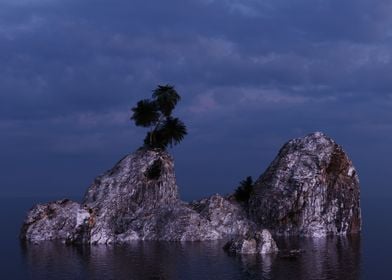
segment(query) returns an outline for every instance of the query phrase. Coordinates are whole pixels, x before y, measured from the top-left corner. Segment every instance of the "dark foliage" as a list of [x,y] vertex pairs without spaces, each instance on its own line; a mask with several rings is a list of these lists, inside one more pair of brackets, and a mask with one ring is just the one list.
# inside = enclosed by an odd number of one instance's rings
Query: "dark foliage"
[[131,118],[133,120],[134,120],[136,125],[139,126],[148,127],[152,125],[157,122],[159,118],[159,114],[157,109],[157,105],[153,102],[147,99],[143,100],[141,100],[138,102],[136,107],[132,108],[133,114]]
[[248,176],[245,180],[241,181],[240,184],[235,191],[235,193],[234,195],[237,201],[244,202],[248,202],[250,195],[253,189],[254,183],[253,185],[253,180],[251,176]]
[[147,134],[144,140],[144,146],[148,148],[153,148],[166,149],[169,145],[171,147],[180,143],[188,133],[185,124],[180,119],[176,118],[171,115],[175,107],[180,100],[180,96],[174,88],[173,86],[167,85],[161,86],[160,84],[153,92],[152,99],[145,99],[138,102],[136,107],[132,108],[132,113],[131,120],[133,120],[137,126],[150,127],[150,130]]
[[153,98],[155,98],[158,107],[163,114],[164,116],[169,117],[177,104],[180,100],[181,98],[173,86],[167,85],[164,86],[158,85],[157,90],[156,88],[153,92]]

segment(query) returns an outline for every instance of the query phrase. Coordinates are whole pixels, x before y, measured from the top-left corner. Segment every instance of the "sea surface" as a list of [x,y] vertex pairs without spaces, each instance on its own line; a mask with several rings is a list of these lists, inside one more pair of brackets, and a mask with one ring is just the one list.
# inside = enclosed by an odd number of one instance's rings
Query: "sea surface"
[[361,235],[348,238],[335,238],[308,239],[304,238],[278,239],[278,246],[283,250],[300,248],[306,251],[297,258],[284,258],[282,254],[266,256],[232,256],[222,250],[223,241],[207,242],[135,242],[127,245],[107,246],[92,246],[76,247],[50,242],[39,245],[27,245],[20,243],[18,237],[21,224],[27,211],[37,202],[48,202],[51,198],[0,198],[0,279],[108,279],[222,279],[226,280],[237,279],[357,279],[392,279],[392,201],[388,198],[366,198],[362,199],[363,231]]

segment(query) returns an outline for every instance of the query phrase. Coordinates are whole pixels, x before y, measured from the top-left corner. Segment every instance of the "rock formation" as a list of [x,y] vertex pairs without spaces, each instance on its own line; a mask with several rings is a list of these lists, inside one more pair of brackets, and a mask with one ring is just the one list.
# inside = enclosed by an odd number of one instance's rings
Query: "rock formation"
[[254,189],[250,199],[250,216],[257,223],[271,230],[274,234],[285,235],[323,236],[331,234],[343,234],[358,233],[361,229],[361,216],[359,200],[360,191],[357,173],[352,163],[342,148],[331,139],[320,132],[316,132],[305,137],[292,140],[283,146],[278,155],[262,176],[256,181]]
[[34,242],[49,240],[78,241],[82,242],[89,240],[85,234],[87,231],[90,214],[84,209],[80,207],[79,203],[78,203],[65,199],[46,204],[35,206],[29,213],[22,228],[21,238]]
[[189,205],[203,217],[207,219],[216,230],[224,235],[245,235],[249,232],[254,231],[257,227],[257,225],[248,219],[246,211],[233,197],[225,198],[218,194],[215,194],[210,197],[202,199],[198,201],[194,201]]
[[359,204],[359,182],[355,169],[342,148],[332,140],[321,133],[315,133],[300,139],[294,139],[286,144],[268,169],[257,181],[246,207],[236,201],[233,196],[223,197],[217,194],[191,203],[185,203],[179,199],[174,170],[173,160],[167,152],[157,149],[141,149],[119,161],[113,168],[96,178],[86,193],[82,203],[63,200],[35,206],[28,214],[21,232],[21,238],[33,242],[49,240],[58,240],[69,243],[81,243],[102,244],[128,242],[134,240],[200,241],[205,240],[214,240],[230,236],[238,236],[229,241],[225,248],[230,252],[249,254],[259,253],[263,254],[277,251],[277,247],[268,229],[277,234],[323,236],[329,234],[346,234],[359,232],[361,227],[361,218]]
[[255,232],[244,236],[240,236],[232,239],[224,246],[224,249],[232,253],[239,254],[265,254],[274,253],[278,252],[278,248],[273,238],[268,230],[264,229],[265,230]]
[[172,159],[166,152],[158,150],[147,150],[141,149],[118,162],[112,169],[95,179],[94,183],[89,187],[82,204],[68,201],[60,201],[42,205],[38,205],[30,211],[22,229],[22,238],[35,242],[46,240],[60,240],[71,243],[103,243],[126,242],[132,240],[161,240],[182,241],[213,240],[222,238],[222,233],[214,227],[208,219],[202,216],[187,204],[179,200]]
[[178,188],[176,183],[172,158],[165,152],[157,150],[141,150],[127,157],[122,160],[112,169],[96,179],[87,192],[83,204],[91,210],[94,221],[90,230],[92,243],[107,243],[137,239],[162,240],[205,240],[222,238],[220,234],[211,227],[210,223],[180,201],[178,197]]

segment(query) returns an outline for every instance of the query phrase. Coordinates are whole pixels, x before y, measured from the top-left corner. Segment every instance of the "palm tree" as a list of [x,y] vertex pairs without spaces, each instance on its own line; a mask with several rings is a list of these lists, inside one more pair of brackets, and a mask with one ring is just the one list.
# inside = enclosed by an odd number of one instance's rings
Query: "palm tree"
[[169,84],[163,86],[159,85],[158,86],[153,92],[153,98],[155,98],[158,106],[161,111],[165,117],[169,117],[177,104],[179,102],[181,98],[180,96],[174,88],[174,86],[168,85]]
[[187,130],[185,125],[182,121],[177,118],[174,118],[170,116],[166,120],[160,130],[164,139],[164,142],[170,145],[171,148],[174,145],[176,145],[182,141],[187,134]]
[[248,176],[246,179],[241,181],[240,184],[236,190],[234,196],[235,194],[235,198],[239,201],[245,202],[247,203],[250,197],[250,195],[253,189],[254,184],[251,176]]
[[145,137],[144,142],[145,147],[165,149],[169,145],[171,147],[180,143],[187,134],[187,130],[185,124],[179,119],[171,116],[173,110],[181,98],[173,86],[167,85],[163,86],[159,85],[153,92],[152,99],[145,99],[138,102],[136,107],[132,108],[133,113],[130,119],[134,120],[137,126],[150,127],[150,130]]
[[147,99],[143,99],[145,100],[140,100],[135,107],[131,109],[133,112],[132,117],[131,115],[131,120],[134,120],[136,125],[139,126],[148,127],[154,125],[158,122],[159,118],[159,113],[157,109],[158,109],[156,103]]

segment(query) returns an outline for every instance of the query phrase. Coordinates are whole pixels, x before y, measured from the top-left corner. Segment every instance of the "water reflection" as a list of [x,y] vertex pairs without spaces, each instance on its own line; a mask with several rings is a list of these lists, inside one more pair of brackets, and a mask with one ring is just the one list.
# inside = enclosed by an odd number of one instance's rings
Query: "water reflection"
[[282,259],[274,264],[272,275],[274,279],[348,279],[360,279],[361,251],[361,241],[359,235],[347,237],[334,237],[310,239],[294,239],[296,238],[278,240],[281,249],[287,249],[300,248],[306,250],[301,256],[294,260],[286,259]]
[[231,256],[222,251],[223,241],[209,242],[180,243],[170,242],[135,242],[127,245],[74,247],[52,242],[36,245],[23,245],[23,255],[28,268],[31,279],[196,279],[360,279],[360,261],[361,245],[359,235],[349,238],[342,238],[334,237],[322,239],[278,239],[278,243],[282,251],[295,248],[300,248],[306,251],[297,258],[293,259],[282,258],[282,254],[263,256]]

